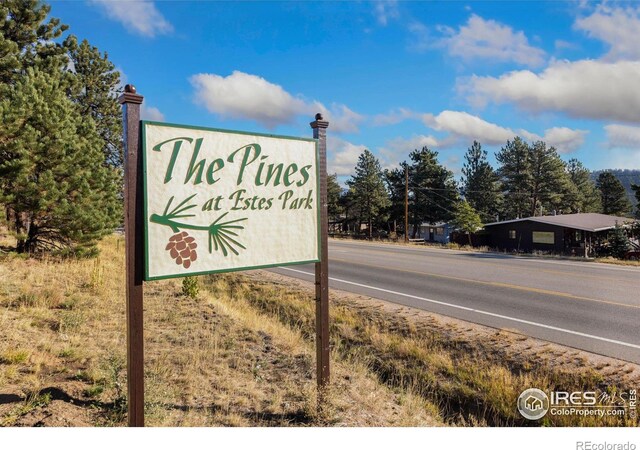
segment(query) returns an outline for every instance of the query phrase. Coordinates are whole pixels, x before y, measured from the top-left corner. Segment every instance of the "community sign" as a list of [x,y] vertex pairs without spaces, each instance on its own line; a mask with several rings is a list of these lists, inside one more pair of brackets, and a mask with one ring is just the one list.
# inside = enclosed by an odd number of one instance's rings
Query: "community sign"
[[319,261],[319,204],[318,148],[316,140],[141,121],[144,182],[145,226],[145,279],[149,280]]

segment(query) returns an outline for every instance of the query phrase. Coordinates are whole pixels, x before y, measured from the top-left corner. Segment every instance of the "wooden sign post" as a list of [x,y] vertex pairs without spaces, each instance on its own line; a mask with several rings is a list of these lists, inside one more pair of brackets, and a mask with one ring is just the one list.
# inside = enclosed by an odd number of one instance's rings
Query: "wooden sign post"
[[319,407],[323,402],[324,392],[330,381],[330,366],[329,357],[330,353],[329,330],[329,307],[328,284],[328,210],[327,187],[326,133],[329,123],[323,120],[322,114],[318,113],[315,117],[315,121],[310,123],[313,133],[313,137],[318,140],[320,185],[320,246],[321,260],[315,264],[316,338],[316,355],[317,365],[316,369],[319,397]]
[[144,98],[137,94],[134,85],[127,85],[119,100],[123,107],[123,130],[125,161],[124,187],[125,191],[125,228],[127,320],[127,371],[128,393],[128,426],[133,427],[144,427],[144,367],[143,310],[144,220],[142,173],[142,156],[140,152],[140,106]]
[[125,159],[125,225],[126,259],[128,416],[129,426],[144,426],[143,281],[298,264],[315,263],[318,403],[321,408],[329,381],[329,340],[327,175],[326,170],[326,131],[328,124],[319,113],[311,124],[314,139],[291,137],[145,121],[140,121],[140,106],[143,99],[130,84],[119,100],[123,108]]

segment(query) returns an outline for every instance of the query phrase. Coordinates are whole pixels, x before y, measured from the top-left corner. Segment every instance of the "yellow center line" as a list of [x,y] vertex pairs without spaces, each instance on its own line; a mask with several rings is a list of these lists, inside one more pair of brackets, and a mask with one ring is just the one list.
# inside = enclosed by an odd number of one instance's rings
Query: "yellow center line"
[[351,264],[379,269],[409,273],[436,278],[446,279],[466,282],[489,286],[499,287],[523,291],[555,296],[574,300],[587,301],[636,309],[640,309],[640,306],[627,304],[599,299],[584,297],[562,292],[548,290],[505,283],[500,282],[484,281],[459,277],[424,272],[405,269],[392,268],[371,264],[336,258],[330,258],[330,261],[336,261]]
[[[578,273],[571,271],[564,271],[545,269],[536,268],[535,271],[553,274],[563,276],[567,276],[590,279],[594,280],[598,279],[607,281],[611,281],[611,279],[607,277],[583,274]],[[505,267],[504,265],[498,264],[483,260],[482,264],[495,267],[498,267],[502,270],[523,271],[530,272],[532,268],[516,266]],[[379,254],[389,257],[390,256],[396,256],[387,251],[381,250],[374,250],[370,249],[363,249],[364,252]],[[632,284],[635,286],[638,282],[627,280],[619,280],[615,283]]]

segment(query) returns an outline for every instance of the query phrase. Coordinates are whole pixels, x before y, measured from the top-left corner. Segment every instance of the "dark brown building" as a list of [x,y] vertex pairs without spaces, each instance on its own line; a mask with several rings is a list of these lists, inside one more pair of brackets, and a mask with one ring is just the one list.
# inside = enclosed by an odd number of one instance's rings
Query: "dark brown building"
[[622,225],[633,221],[633,219],[594,213],[580,213],[563,215],[531,217],[486,224],[485,229],[489,236],[489,245],[500,250],[528,252],[539,251],[551,253],[581,256],[591,256],[595,248],[617,224]]

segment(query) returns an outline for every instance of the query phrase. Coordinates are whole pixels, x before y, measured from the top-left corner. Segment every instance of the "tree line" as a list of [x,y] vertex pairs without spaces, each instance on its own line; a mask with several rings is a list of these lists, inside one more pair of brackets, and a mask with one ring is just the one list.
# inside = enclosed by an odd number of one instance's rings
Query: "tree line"
[[[48,18],[50,7],[38,0],[3,0],[0,4],[0,136],[0,207],[4,210],[7,225],[15,234],[19,252],[56,251],[86,252],[93,250],[98,239],[122,223],[122,171],[123,158],[121,112],[118,102],[120,75],[106,53],[66,32],[68,27],[55,18]],[[594,212],[617,215],[629,215],[631,207],[620,182],[612,172],[601,172],[594,183],[588,170],[576,158],[564,163],[555,148],[540,141],[528,143],[516,136],[496,153],[497,169],[491,166],[486,152],[477,141],[467,151],[460,181],[456,182],[452,172],[439,163],[437,152],[426,147],[414,150],[397,168],[383,171],[377,158],[367,149],[362,153],[344,191],[334,175],[329,178],[329,214],[335,220],[340,217],[342,229],[360,231],[364,224],[370,237],[375,231],[404,231],[405,173],[408,177],[409,234],[415,238],[422,223],[452,222],[470,233],[487,222],[551,213]],[[640,187],[633,185],[636,197],[640,198]]]
[[[529,143],[519,137],[513,137],[494,155],[498,165],[495,169],[488,160],[488,154],[476,140],[465,153],[461,179],[457,183],[454,174],[438,161],[438,152],[425,146],[410,153],[408,161],[401,162],[397,168],[383,170],[378,159],[366,148],[359,157],[354,172],[347,181],[347,189],[342,189],[335,174],[329,178],[329,216],[345,231],[359,232],[364,228],[371,238],[375,231],[385,233],[397,231],[404,234],[405,200],[408,196],[408,209],[409,237],[416,238],[422,223],[450,222],[467,233],[475,232],[483,224],[504,220],[552,214],[587,213],[591,212],[628,217],[633,211],[622,184],[611,171],[601,171],[595,181],[591,179],[591,172],[577,159],[563,160],[556,149],[542,141]],[[635,194],[640,200],[640,186],[633,185]],[[640,218],[640,205],[635,212]]]
[[0,129],[0,205],[4,209],[7,223],[17,236],[17,249],[21,252],[68,250],[79,252],[93,249],[96,241],[122,223],[122,129],[120,108],[117,99],[120,75],[107,56],[85,40],[79,42],[74,35],[65,35],[68,27],[55,18],[47,18],[51,8],[37,0],[3,0],[0,4],[0,121],[3,125]]

